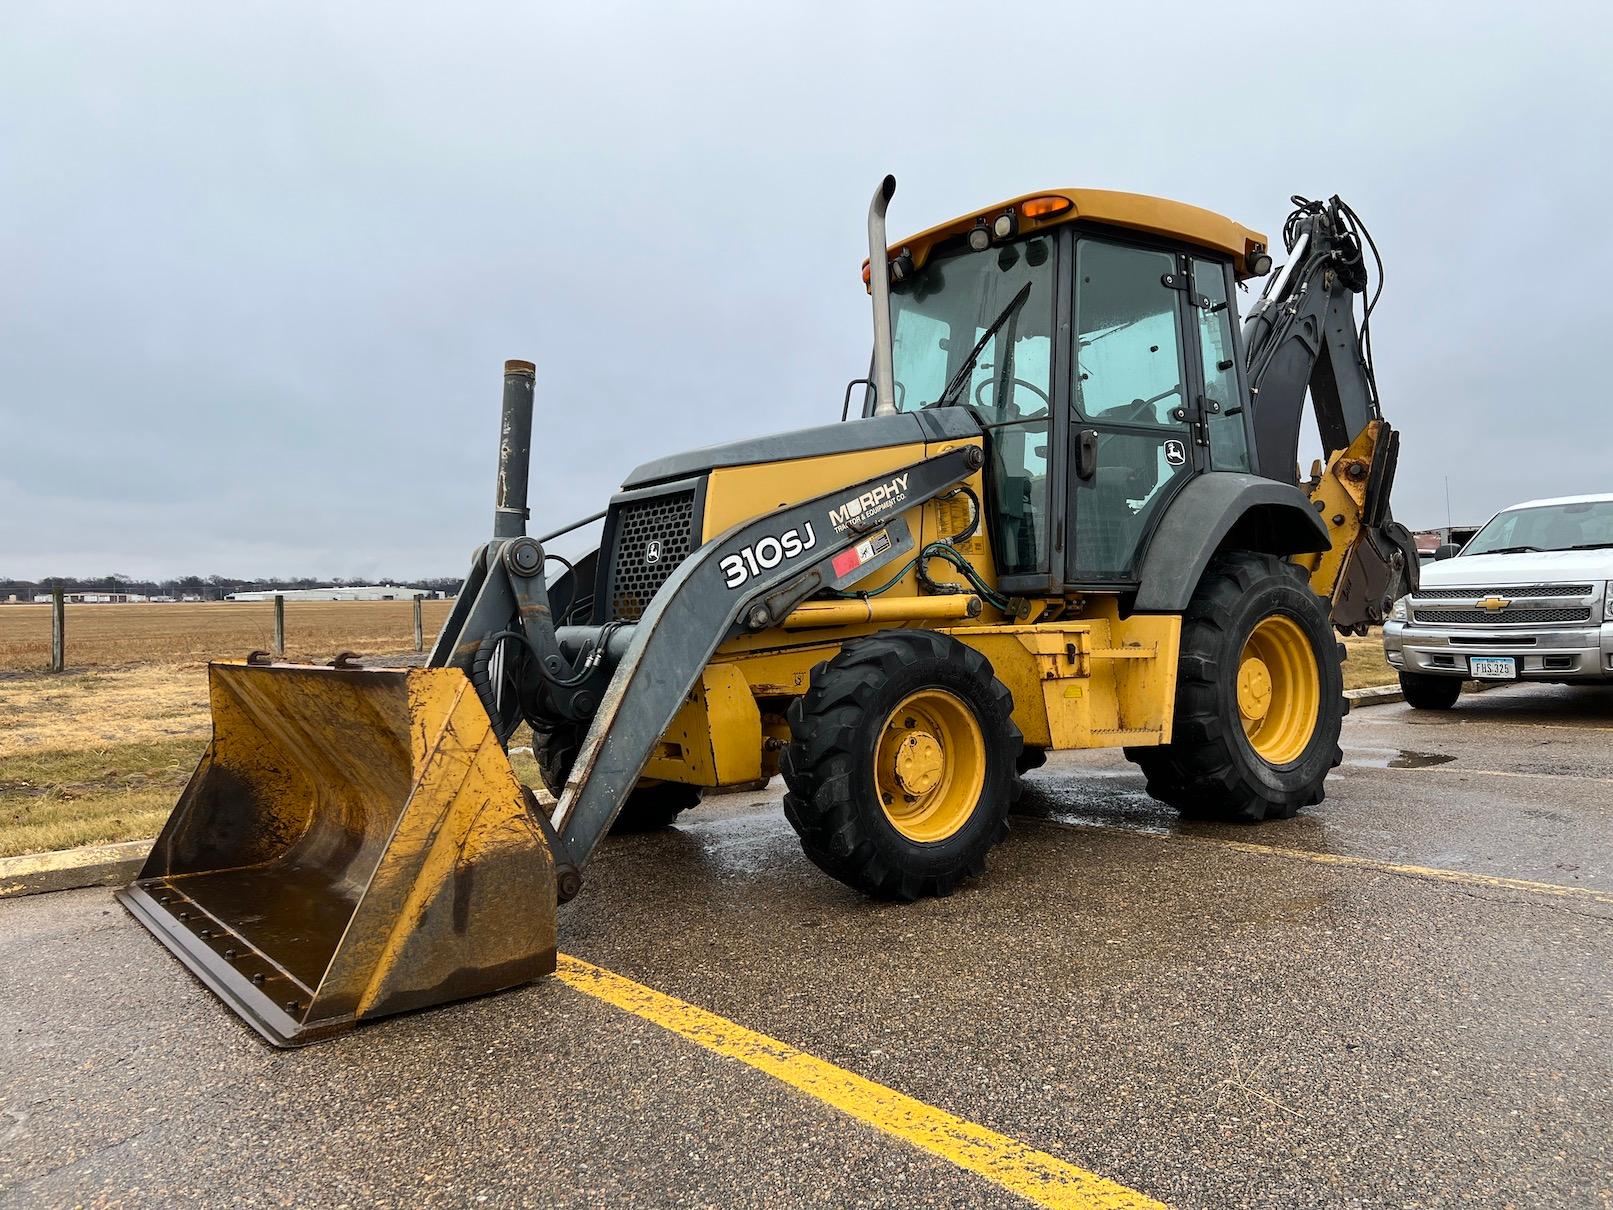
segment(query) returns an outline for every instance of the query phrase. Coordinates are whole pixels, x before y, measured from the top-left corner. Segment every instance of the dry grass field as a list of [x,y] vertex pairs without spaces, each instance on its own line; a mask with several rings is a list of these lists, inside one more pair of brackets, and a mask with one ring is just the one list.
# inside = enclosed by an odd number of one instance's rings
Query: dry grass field
[[[254,649],[269,649],[273,633],[273,611],[271,603],[218,602],[197,604],[69,605],[66,610],[67,662],[70,670],[138,665],[203,663],[212,658],[241,658]],[[326,661],[343,649],[363,654],[403,650],[412,645],[412,606],[408,601],[289,602],[285,605],[287,658]],[[51,625],[49,605],[0,605],[0,670],[47,669],[50,661]],[[449,613],[451,601],[423,602],[424,625],[428,644]]]
[[[57,676],[39,670],[48,662],[49,610],[0,606],[0,856],[152,836],[161,826],[207,742],[209,731],[205,660],[238,656],[270,644],[271,606],[225,604],[82,606],[68,610],[69,672]],[[412,646],[410,607],[406,602],[291,603],[287,605],[287,656],[324,662],[343,649],[372,654],[403,652]],[[1376,635],[1347,641],[1346,687],[1392,682]],[[427,602],[427,644],[446,616],[449,602]],[[517,774],[535,786],[538,774],[529,754],[515,754]]]
[[[213,603],[209,604],[69,606],[67,613],[67,674],[48,674],[50,627],[48,606],[0,606],[0,856],[155,835],[206,744],[209,731],[205,665],[208,659],[238,657],[272,642],[272,605]],[[408,602],[287,602],[287,658],[324,662],[343,650],[369,654],[404,652],[412,648],[412,608]],[[448,601],[424,602],[424,622],[428,646],[452,605]]]
[[1384,655],[1381,635],[1375,631],[1364,637],[1350,637],[1344,640],[1346,648],[1346,659],[1344,667],[1344,683],[1347,690],[1396,683],[1397,675],[1387,662]]

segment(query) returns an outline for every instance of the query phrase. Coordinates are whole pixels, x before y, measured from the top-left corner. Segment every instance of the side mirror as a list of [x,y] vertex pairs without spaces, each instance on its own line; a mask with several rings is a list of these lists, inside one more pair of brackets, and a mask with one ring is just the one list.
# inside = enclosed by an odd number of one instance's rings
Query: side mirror
[[1438,547],[1434,555],[1435,561],[1443,561],[1456,556],[1460,551],[1461,547],[1452,543],[1445,543]]

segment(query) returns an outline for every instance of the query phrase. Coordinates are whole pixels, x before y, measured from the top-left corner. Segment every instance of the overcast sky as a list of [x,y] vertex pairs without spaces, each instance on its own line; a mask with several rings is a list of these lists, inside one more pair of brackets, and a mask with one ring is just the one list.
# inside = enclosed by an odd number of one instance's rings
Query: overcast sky
[[763,4],[678,5],[145,4],[10,0],[0,8],[0,575],[458,575],[489,529],[501,360],[525,356],[539,365],[534,531],[598,509],[631,466],[663,452],[837,419],[843,384],[868,365],[869,307],[858,277],[868,196],[884,171],[898,175],[892,236],[1030,189],[1077,184],[1154,193],[1205,205],[1278,238],[1290,193],[1343,195],[1370,225],[1387,261],[1388,285],[1372,327],[1384,409],[1405,434],[1395,513],[1415,527],[1445,520],[1445,476],[1458,522],[1534,495],[1613,489],[1607,373],[1610,281],[1610,19],[1605,5],[1279,5],[1232,21],[1227,6]]

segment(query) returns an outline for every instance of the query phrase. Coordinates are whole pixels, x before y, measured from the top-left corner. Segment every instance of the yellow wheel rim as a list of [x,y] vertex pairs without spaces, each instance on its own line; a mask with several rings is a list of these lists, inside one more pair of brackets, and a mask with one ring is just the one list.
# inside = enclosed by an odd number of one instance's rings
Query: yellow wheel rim
[[1251,633],[1241,654],[1236,683],[1237,704],[1244,731],[1255,752],[1268,763],[1281,766],[1297,760],[1307,747],[1317,723],[1321,696],[1319,667],[1312,647],[1302,628],[1288,616],[1272,615],[1262,620]]
[[983,790],[986,767],[986,749],[982,731],[970,708],[950,691],[927,688],[907,696],[886,719],[876,747],[876,783],[887,818],[904,838],[923,843],[943,841],[958,832],[973,814]]

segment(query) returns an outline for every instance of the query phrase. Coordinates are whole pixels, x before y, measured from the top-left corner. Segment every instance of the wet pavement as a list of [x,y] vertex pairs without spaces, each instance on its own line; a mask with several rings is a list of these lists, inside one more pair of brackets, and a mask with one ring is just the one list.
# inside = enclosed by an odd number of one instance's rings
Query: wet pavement
[[[718,798],[674,831],[608,842],[560,923],[565,951],[1155,1198],[1181,1207],[1358,1205],[1609,1206],[1613,1189],[1613,691],[1522,685],[1466,698],[1448,715],[1383,705],[1355,712],[1326,802],[1296,819],[1252,829],[1184,824],[1142,794],[1141,778],[1117,753],[1061,754],[1032,776],[1025,810],[983,880],[950,897],[909,906],[871,904],[822,876],[801,855],[771,792]],[[1014,1205],[1005,1188],[559,982],[383,1023],[301,1052],[273,1053],[240,1026],[100,890],[0,902],[0,1204],[129,1204]]]

